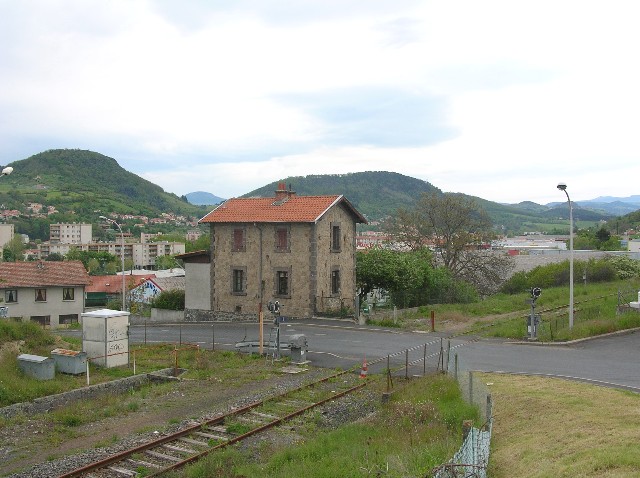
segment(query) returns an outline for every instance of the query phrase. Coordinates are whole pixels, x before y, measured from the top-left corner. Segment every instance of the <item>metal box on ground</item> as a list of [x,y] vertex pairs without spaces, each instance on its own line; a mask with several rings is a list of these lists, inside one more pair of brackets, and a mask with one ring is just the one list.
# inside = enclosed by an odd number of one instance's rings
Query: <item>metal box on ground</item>
[[28,354],[22,354],[17,357],[19,367],[25,374],[30,376],[39,380],[50,380],[54,378],[55,374],[55,366],[54,361],[52,358]]
[[105,309],[82,313],[83,350],[87,355],[87,359],[96,364],[109,368],[129,364],[129,312]]
[[58,348],[51,351],[51,355],[54,361],[56,370],[62,373],[77,375],[82,374],[86,372],[86,367],[87,353]]

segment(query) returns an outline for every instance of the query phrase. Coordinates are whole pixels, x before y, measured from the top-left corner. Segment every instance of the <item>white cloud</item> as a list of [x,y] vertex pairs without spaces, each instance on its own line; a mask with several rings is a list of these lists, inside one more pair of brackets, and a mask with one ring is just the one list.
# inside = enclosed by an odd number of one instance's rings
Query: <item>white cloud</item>
[[635,24],[640,7],[633,1],[514,2],[507,0],[434,2],[430,1],[308,1],[298,4],[276,0],[240,0],[223,4],[199,1],[177,4],[163,0],[115,0],[108,2],[26,0],[0,4],[0,163],[7,163],[53,147],[82,147],[113,156],[126,168],[178,194],[204,189],[220,196],[236,196],[286,176],[388,170],[424,179],[446,191],[459,191],[502,202],[563,200],[554,188],[559,179],[567,182],[575,199],[636,194],[640,148],[635,139],[638,129],[640,66],[634,61],[640,33]]

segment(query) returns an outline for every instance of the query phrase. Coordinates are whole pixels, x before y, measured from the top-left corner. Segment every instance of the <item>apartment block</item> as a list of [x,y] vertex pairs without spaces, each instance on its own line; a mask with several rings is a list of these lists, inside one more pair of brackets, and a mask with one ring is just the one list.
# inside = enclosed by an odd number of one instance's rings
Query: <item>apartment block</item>
[[[155,269],[155,261],[158,256],[184,254],[185,252],[185,244],[176,242],[157,242],[153,243],[124,243],[124,256],[125,260],[132,260],[134,269]],[[84,251],[101,252],[106,252],[120,258],[122,253],[122,244],[119,242],[94,242],[70,244],[71,243],[57,243],[49,242],[38,245],[39,258],[44,259],[50,254],[57,253],[65,256],[73,247]]]
[[82,244],[91,242],[92,238],[92,224],[72,223],[59,223],[50,225],[50,242],[58,244]]

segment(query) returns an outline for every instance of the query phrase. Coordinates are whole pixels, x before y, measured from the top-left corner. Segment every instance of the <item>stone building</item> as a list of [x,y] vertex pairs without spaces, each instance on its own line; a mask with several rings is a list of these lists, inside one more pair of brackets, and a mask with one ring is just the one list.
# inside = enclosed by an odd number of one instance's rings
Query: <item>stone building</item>
[[[199,263],[206,257],[208,264],[209,281],[203,277],[200,282],[209,284],[209,310],[189,310],[189,278],[187,282],[185,320],[206,319],[249,320],[257,318],[259,310],[265,310],[268,301],[279,302],[282,316],[303,318],[326,314],[353,312],[356,297],[355,274],[356,256],[356,223],[367,223],[365,219],[343,195],[311,196],[299,196],[281,183],[273,198],[233,198],[225,202],[201,219],[200,223],[210,225],[211,249],[208,255],[195,255],[193,259]],[[189,276],[189,258],[184,263]]]

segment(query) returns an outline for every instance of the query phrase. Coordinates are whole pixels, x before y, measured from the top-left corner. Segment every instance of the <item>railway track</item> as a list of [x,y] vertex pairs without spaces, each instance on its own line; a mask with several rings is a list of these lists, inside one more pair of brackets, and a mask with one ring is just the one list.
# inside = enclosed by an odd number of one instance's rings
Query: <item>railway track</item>
[[59,476],[59,478],[85,477],[102,478],[119,477],[158,476],[196,461],[214,451],[235,443],[240,442],[254,435],[269,429],[323,404],[361,389],[367,384],[366,380],[358,379],[351,369],[331,375],[270,398],[258,401],[160,438],[110,456]]

